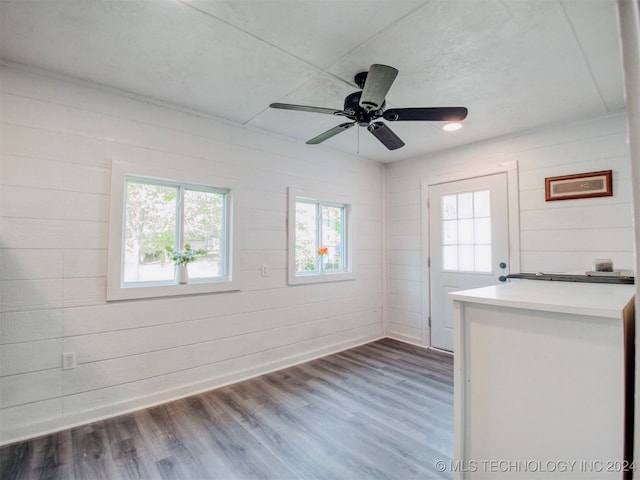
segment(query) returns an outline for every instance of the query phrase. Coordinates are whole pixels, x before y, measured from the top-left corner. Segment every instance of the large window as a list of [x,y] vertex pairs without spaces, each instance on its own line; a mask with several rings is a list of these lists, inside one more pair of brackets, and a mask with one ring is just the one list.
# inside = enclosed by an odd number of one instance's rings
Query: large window
[[350,226],[351,207],[348,203],[322,200],[290,190],[289,213],[289,283],[294,284],[319,282],[350,279],[354,278],[352,270]]
[[127,286],[176,283],[175,269],[171,256],[172,251],[183,252],[187,247],[199,253],[188,266],[190,282],[224,277],[226,273],[226,205],[227,191],[203,186],[179,184],[175,182],[134,177],[128,177],[126,181],[125,212],[125,229],[123,245],[122,285]]
[[[233,249],[231,230],[231,210],[232,198],[230,189],[176,180],[126,173],[122,166],[114,165],[112,176],[112,191],[107,296],[107,300],[115,300],[233,290],[238,287],[232,279]],[[195,258],[187,264],[188,282],[179,276],[174,256],[189,250],[195,253]]]

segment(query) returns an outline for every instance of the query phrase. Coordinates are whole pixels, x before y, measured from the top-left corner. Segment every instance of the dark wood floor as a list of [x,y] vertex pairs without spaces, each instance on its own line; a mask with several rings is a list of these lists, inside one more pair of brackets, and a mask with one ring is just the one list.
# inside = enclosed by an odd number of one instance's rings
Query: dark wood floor
[[437,472],[436,461],[450,465],[453,446],[453,390],[452,356],[422,349],[388,339],[379,341],[273,373],[205,393],[144,410],[0,448],[0,473],[2,479],[254,479],[424,479],[451,478],[450,472]]

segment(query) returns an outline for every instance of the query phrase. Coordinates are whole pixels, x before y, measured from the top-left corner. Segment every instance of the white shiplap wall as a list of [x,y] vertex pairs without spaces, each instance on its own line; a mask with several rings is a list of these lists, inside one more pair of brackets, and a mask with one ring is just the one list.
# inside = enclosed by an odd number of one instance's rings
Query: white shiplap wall
[[[376,163],[287,140],[90,85],[5,65],[1,69],[0,292],[0,444],[203,390],[378,338],[383,335],[382,310],[383,167]],[[112,161],[160,166],[177,171],[197,172],[234,181],[243,199],[239,215],[241,292],[110,303],[105,302],[110,180]],[[287,186],[351,197],[354,209],[356,281],[291,287],[286,284],[286,226]],[[61,352],[76,352],[77,368],[61,371]],[[260,264],[269,264],[270,276],[260,277]]]
[[[388,332],[390,336],[417,343],[428,343],[428,272],[425,259],[429,253],[423,251],[421,237],[425,214],[421,198],[421,182],[458,175],[463,179],[468,172],[516,161],[518,167],[520,266],[521,272],[578,272],[590,269],[593,258],[613,258],[615,268],[632,270],[634,266],[633,254],[632,197],[629,154],[626,139],[626,116],[621,113],[588,121],[538,130],[524,134],[473,145],[418,159],[391,164],[387,167],[389,244],[388,259]],[[545,202],[544,177],[613,169],[613,197]]]

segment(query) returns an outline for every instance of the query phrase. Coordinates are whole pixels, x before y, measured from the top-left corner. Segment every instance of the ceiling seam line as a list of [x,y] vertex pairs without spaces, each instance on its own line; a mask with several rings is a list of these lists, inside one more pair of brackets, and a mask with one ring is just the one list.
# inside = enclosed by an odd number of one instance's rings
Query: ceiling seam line
[[[347,80],[329,71],[331,67],[350,55],[357,50],[363,47],[382,34],[395,28],[419,11],[426,9],[431,0],[426,0],[421,6],[417,7],[375,33],[337,59],[337,60],[323,68],[310,64],[312,66],[319,69],[321,73],[326,74],[346,84],[355,88],[359,88],[354,81]],[[313,79],[310,79],[278,100],[281,100],[302,89],[306,85]],[[248,119],[242,124],[247,124],[269,109],[267,107],[260,112]],[[266,44],[273,45],[270,43],[265,41]],[[299,58],[294,55],[290,54],[295,58]],[[182,3],[184,0],[177,0]],[[219,17],[211,16],[216,19]],[[280,48],[274,45],[275,48]],[[227,22],[222,21],[226,24]],[[260,39],[259,37],[254,37]]]
[[253,38],[285,54],[314,68],[321,73],[324,69],[288,51],[283,48],[260,37],[229,22],[206,11],[196,7],[182,0],[175,0],[179,3],[204,15],[228,26]]
[[[327,70],[313,64],[306,60],[258,36],[206,11],[196,7],[182,0],[175,0],[179,3],[197,12],[226,25],[267,45],[290,57],[295,59],[315,69],[316,70],[316,74],[293,90],[291,93],[298,91],[313,79],[318,77],[321,73],[326,73]],[[249,118],[240,122],[241,125],[247,125],[256,118],[268,110],[268,107],[253,115]],[[286,98],[289,94],[282,98]]]
[[393,22],[372,35],[356,46],[354,47],[345,54],[339,58],[333,63],[326,68],[325,71],[329,68],[355,52],[357,50],[365,46],[370,43],[376,38],[381,35],[396,28],[398,26],[403,23],[409,18],[413,16],[418,12],[422,10],[426,9],[428,4],[431,3],[431,0],[427,0],[420,6],[408,12],[404,15]]
[[[300,90],[313,79],[324,73],[345,83],[353,87],[355,83],[344,79],[328,71],[330,67],[336,64],[356,51],[369,43],[382,34],[396,28],[419,11],[426,9],[431,0],[427,0],[420,6],[412,10],[396,20],[391,24],[378,31],[340,57],[334,62],[323,68],[308,61],[272,43],[217,16],[188,3],[183,0],[175,0],[180,4],[228,26],[253,38],[317,70],[316,75],[301,84],[291,92],[280,99],[286,98],[287,96]],[[249,118],[240,123],[245,126],[269,109],[269,106]]]
[[590,77],[594,86],[603,105],[606,112],[610,114],[610,110],[604,97],[599,86],[585,52],[580,41],[576,30],[566,10],[562,1],[558,0],[559,5],[568,24],[579,49],[583,60],[589,73],[589,77]]
[[[396,27],[398,25],[417,12],[427,7],[431,0],[427,0],[421,6],[417,7],[396,20],[391,24],[385,27],[372,35],[340,57],[337,60],[323,68],[317,67],[324,73],[346,84],[355,88],[360,88],[356,85],[355,81],[347,80],[329,71],[331,67],[350,55],[355,51],[369,43],[381,34]],[[299,90],[304,84],[294,91],[294,92]]]

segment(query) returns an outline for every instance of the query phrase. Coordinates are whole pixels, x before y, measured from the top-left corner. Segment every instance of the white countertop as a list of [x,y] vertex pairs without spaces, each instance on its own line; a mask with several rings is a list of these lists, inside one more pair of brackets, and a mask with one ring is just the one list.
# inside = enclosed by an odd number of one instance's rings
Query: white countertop
[[619,319],[624,308],[636,293],[636,285],[568,282],[536,280],[513,279],[506,283],[487,287],[448,293],[449,297],[455,300],[466,302],[517,308],[602,317],[614,318]]

